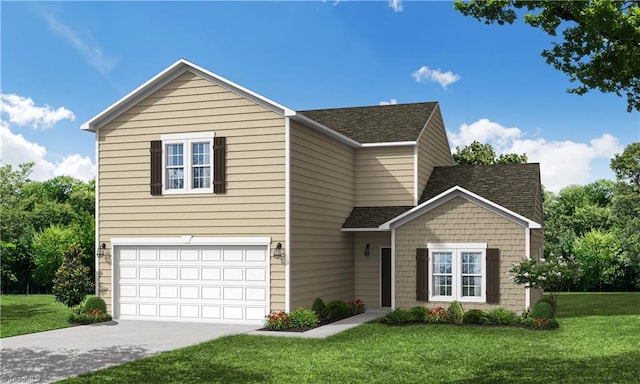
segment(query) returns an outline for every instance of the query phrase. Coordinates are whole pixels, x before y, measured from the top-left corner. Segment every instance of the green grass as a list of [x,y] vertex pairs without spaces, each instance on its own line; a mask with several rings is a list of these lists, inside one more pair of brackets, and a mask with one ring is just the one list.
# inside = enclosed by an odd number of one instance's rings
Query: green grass
[[561,294],[559,300],[561,329],[553,331],[535,331],[519,328],[485,327],[442,325],[418,325],[391,327],[377,323],[369,323],[324,340],[316,340],[244,335],[232,336],[169,352],[65,381],[65,383],[118,383],[122,382],[189,383],[420,383],[637,383],[640,377],[640,306],[636,305],[640,294]]
[[68,307],[56,301],[53,295],[2,295],[0,298],[0,338],[8,337],[73,326],[73,324],[68,323],[68,319],[72,312]]

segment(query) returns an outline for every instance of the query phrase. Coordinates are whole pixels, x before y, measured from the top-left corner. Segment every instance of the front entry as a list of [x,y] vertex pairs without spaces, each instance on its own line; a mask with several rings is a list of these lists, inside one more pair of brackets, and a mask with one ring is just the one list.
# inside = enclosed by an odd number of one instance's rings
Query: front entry
[[391,248],[381,248],[381,307],[391,307]]

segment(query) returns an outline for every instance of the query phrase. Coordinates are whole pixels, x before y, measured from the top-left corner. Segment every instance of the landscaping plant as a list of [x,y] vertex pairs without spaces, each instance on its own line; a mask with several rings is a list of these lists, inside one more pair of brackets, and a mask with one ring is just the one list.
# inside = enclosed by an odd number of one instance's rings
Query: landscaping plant
[[330,302],[326,305],[326,313],[328,319],[340,319],[348,317],[352,315],[352,308],[347,302],[337,300]]
[[477,309],[472,309],[468,311],[463,315],[463,323],[466,324],[481,324],[485,314],[485,312],[481,310]]
[[450,305],[448,309],[447,310],[447,319],[451,322],[457,324],[461,324],[463,321],[464,311],[462,305],[456,300],[454,300]]
[[409,312],[411,316],[413,322],[420,323],[424,323],[426,320],[427,308],[423,306],[416,306],[409,309]]
[[94,284],[89,273],[89,268],[81,263],[81,258],[82,252],[79,246],[72,246],[64,252],[62,264],[56,273],[54,281],[53,292],[57,300],[70,307],[78,306],[85,298],[88,292],[93,288]]
[[413,322],[413,318],[412,314],[408,311],[400,308],[396,308],[384,314],[386,315],[381,319],[381,322],[386,324],[393,325],[401,325],[408,324]]
[[269,330],[276,331],[281,331],[286,330],[289,326],[289,321],[287,313],[283,311],[278,312],[272,312],[266,316],[265,324],[265,328]]
[[428,323],[442,323],[447,322],[447,312],[443,307],[439,306],[438,307],[431,309],[428,310],[426,315],[425,320]]
[[301,328],[312,327],[316,326],[319,322],[318,317],[314,311],[302,308],[298,308],[288,314],[288,327],[293,328]]
[[318,297],[314,301],[311,307],[311,310],[315,312],[319,319],[323,319],[326,318],[326,306],[322,299]]

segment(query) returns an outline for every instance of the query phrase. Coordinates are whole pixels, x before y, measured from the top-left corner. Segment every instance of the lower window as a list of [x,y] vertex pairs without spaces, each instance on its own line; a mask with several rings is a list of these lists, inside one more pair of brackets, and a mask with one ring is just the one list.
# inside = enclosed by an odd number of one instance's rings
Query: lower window
[[429,299],[435,301],[450,301],[457,300],[463,302],[486,302],[486,243],[429,243]]

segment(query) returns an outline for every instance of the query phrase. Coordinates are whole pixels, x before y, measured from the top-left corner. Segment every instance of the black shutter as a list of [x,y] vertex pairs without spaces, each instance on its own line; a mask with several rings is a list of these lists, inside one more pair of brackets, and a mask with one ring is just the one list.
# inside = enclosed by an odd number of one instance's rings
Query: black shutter
[[214,170],[213,185],[213,189],[214,193],[226,193],[226,137],[214,137],[213,149],[214,165],[213,163]]
[[417,248],[416,251],[416,301],[428,301],[428,272],[429,268],[428,257],[428,249],[424,248]]
[[158,140],[155,140],[150,142],[150,190],[151,195],[162,195],[162,181],[163,177],[162,166],[162,141]]
[[500,298],[500,249],[488,248],[486,251],[486,274],[487,272],[486,281],[487,282],[486,299],[487,303],[492,304],[499,304]]

